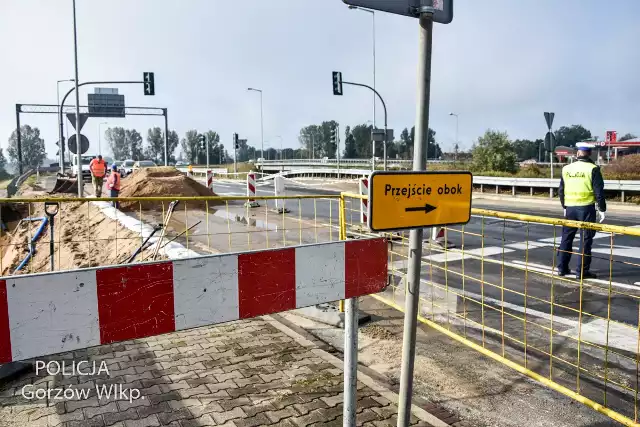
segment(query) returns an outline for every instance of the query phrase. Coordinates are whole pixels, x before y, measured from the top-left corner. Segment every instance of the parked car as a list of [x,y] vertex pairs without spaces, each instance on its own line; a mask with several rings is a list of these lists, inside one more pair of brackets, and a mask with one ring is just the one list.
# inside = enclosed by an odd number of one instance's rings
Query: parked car
[[143,160],[141,161],[136,161],[133,166],[133,171],[135,171],[139,169],[151,167],[155,167],[157,166],[153,161],[147,160]]
[[133,160],[129,159],[122,161],[120,168],[120,170],[123,177],[132,173],[133,171],[133,167],[136,162]]

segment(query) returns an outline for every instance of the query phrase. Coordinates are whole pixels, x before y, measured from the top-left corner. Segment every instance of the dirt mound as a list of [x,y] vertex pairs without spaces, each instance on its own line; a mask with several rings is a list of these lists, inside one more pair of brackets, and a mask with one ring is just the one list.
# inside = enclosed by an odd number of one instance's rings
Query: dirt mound
[[[64,270],[124,263],[142,243],[142,236],[125,228],[120,224],[104,215],[99,208],[88,202],[60,202],[60,209],[55,218],[54,249],[55,270]],[[27,255],[31,241],[42,221],[24,221],[10,234],[2,233],[0,240],[1,249],[0,256],[0,274],[4,276],[18,274],[46,272],[50,271],[50,255],[49,251],[50,233],[50,224],[46,226],[34,244],[35,254],[22,270],[14,274],[15,269]],[[40,218],[44,216],[44,203],[40,202],[24,203],[20,208],[23,217]],[[148,258],[154,248],[149,248],[137,257],[137,263]],[[51,197],[41,193],[39,197]],[[29,194],[30,198],[37,194]]]
[[[120,193],[120,197],[165,197],[182,196],[186,197],[209,196],[216,196],[216,194],[209,190],[206,186],[187,176],[172,167],[158,167],[141,169],[136,171],[122,180],[122,187]],[[213,206],[223,203],[219,201],[190,201],[186,202],[187,208],[206,209],[207,206]],[[140,210],[140,202],[122,202],[120,205],[122,210]],[[157,209],[161,209],[163,202],[145,202],[141,204],[143,210]],[[169,203],[164,202],[166,208]]]

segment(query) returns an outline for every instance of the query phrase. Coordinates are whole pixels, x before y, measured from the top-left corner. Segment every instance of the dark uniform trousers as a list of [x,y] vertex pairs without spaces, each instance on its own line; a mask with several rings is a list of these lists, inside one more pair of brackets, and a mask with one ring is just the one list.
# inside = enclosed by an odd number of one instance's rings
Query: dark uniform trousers
[[[558,254],[558,270],[565,272],[570,271],[569,265],[573,249],[573,242],[578,229],[570,227],[563,226],[562,233],[562,237]],[[591,263],[591,255],[593,239],[596,231],[592,230],[580,229],[580,235],[579,256],[580,262],[576,270],[576,274],[580,275],[583,271],[589,271]],[[596,222],[596,210],[595,205],[590,205],[586,206],[566,206],[566,219],[570,220],[588,222]]]

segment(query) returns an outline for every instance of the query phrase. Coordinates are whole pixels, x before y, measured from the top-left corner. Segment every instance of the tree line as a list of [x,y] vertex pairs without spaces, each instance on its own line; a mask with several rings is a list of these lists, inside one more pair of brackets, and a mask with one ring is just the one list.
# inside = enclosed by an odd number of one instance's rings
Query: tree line
[[[304,127],[300,130],[298,139],[301,148],[297,150],[291,150],[291,154],[303,158],[336,158],[338,147],[331,134],[338,124],[334,119],[330,121],[324,121],[320,124],[309,125]],[[384,147],[382,143],[376,143],[375,150],[373,154],[372,135],[373,126],[369,124],[360,124],[352,127],[347,125],[344,129],[344,135],[341,139],[340,145],[342,149],[341,158],[370,158],[374,155],[381,158],[384,153]],[[413,151],[415,135],[415,127],[403,129],[397,140],[389,141],[387,147],[387,158],[412,159]],[[443,153],[435,138],[436,132],[429,127],[428,134],[429,147],[428,152],[428,158],[441,158]],[[285,158],[293,158],[286,155]]]

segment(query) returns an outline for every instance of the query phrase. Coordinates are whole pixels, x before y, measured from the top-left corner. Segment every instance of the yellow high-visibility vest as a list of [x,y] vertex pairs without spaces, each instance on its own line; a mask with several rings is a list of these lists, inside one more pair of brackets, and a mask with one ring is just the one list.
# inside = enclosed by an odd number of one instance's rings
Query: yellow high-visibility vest
[[595,204],[596,200],[592,184],[592,179],[593,169],[597,167],[595,164],[583,161],[577,161],[563,167],[562,174],[564,185],[565,206],[586,206]]

